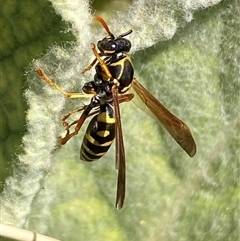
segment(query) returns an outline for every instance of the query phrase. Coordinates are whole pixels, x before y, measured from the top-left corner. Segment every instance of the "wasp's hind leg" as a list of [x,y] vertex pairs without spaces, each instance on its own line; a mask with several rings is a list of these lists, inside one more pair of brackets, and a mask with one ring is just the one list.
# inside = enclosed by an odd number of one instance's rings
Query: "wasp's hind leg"
[[[77,135],[83,124],[85,120],[89,115],[89,114],[93,107],[91,105],[87,105],[82,108],[75,110],[71,112],[62,119],[63,123],[65,123],[66,128],[67,132],[65,136],[66,137],[60,138],[60,143],[63,145],[70,139],[74,136]],[[67,118],[73,114],[78,112],[82,110],[83,108],[84,110],[79,119],[75,121],[70,124],[69,125],[66,121]],[[76,126],[73,132],[71,134],[70,131],[70,127],[74,125],[76,124]]]
[[67,130],[72,126],[78,122],[78,120],[73,122],[69,124],[66,120],[72,115],[82,111],[86,109],[87,107],[87,105],[85,105],[82,107],[77,109],[70,112],[62,118],[62,123],[65,127],[66,131]]

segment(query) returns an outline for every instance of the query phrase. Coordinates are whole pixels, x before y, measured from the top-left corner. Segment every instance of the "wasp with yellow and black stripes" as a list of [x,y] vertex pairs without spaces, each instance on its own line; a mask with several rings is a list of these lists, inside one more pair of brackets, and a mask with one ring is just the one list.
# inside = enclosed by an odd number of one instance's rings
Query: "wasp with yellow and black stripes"
[[[126,94],[131,85],[143,102],[150,110],[174,139],[186,152],[192,158],[196,152],[196,144],[187,125],[175,116],[168,110],[149,92],[134,78],[134,71],[132,63],[128,53],[131,47],[131,42],[124,37],[132,33],[132,29],[116,37],[111,33],[107,24],[101,17],[95,15],[95,19],[101,23],[108,34],[107,36],[98,42],[97,47],[92,42],[91,47],[95,57],[92,63],[82,71],[83,74],[94,66],[96,71],[93,81],[85,83],[82,89],[84,93],[79,93],[67,92],[46,76],[42,69],[38,67],[37,72],[42,79],[50,85],[62,93],[68,98],[72,98],[91,97],[91,103],[71,112],[61,120],[67,131],[66,136],[60,139],[60,143],[63,145],[71,138],[78,133],[86,118],[93,116],[87,128],[82,144],[80,152],[80,159],[87,161],[92,161],[100,159],[109,149],[114,139],[116,139],[116,169],[118,169],[117,194],[116,199],[116,208],[120,209],[123,206],[125,197],[125,172],[126,174],[124,144],[123,139],[119,103],[130,101],[134,96],[132,93]],[[79,119],[69,124],[66,120],[70,115],[83,111]],[[71,126],[75,126],[74,131],[70,132]]]

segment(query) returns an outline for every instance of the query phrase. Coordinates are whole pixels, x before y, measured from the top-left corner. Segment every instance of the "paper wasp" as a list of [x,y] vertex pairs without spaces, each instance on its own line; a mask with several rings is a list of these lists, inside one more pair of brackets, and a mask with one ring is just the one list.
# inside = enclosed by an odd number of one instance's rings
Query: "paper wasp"
[[[86,105],[79,109],[72,111],[61,120],[67,131],[66,136],[60,139],[60,143],[64,144],[72,137],[78,133],[84,122],[87,117],[94,116],[90,122],[86,131],[82,144],[80,152],[80,159],[87,161],[99,160],[109,149],[116,136],[116,169],[118,169],[117,194],[116,199],[116,208],[120,209],[123,205],[125,197],[125,155],[120,113],[119,103],[130,101],[135,95],[124,93],[132,86],[143,102],[150,110],[174,139],[186,152],[192,158],[196,152],[196,144],[187,125],[175,116],[168,110],[150,93],[133,77],[134,71],[130,57],[126,54],[130,51],[131,45],[130,41],[123,37],[132,33],[132,29],[116,37],[111,33],[107,24],[101,17],[95,15],[95,19],[101,23],[108,34],[107,36],[98,42],[97,47],[100,52],[97,51],[95,44],[90,44],[95,57],[92,63],[82,71],[83,74],[95,65],[95,71],[94,80],[89,82],[85,83],[82,89],[84,93],[78,93],[68,92],[64,90],[46,76],[41,68],[37,68],[37,72],[42,79],[50,85],[62,93],[68,98],[74,98],[91,97],[90,104]],[[65,121],[72,114],[83,111],[79,119],[69,124]],[[70,132],[71,126],[75,126],[74,132]]]

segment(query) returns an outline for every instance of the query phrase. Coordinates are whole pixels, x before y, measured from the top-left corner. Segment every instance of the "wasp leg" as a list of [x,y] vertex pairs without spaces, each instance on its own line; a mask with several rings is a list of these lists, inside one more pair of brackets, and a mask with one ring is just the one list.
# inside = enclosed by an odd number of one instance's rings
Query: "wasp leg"
[[91,47],[94,54],[97,60],[98,60],[101,67],[107,78],[108,79],[112,81],[113,81],[113,83],[117,86],[121,85],[120,84],[118,80],[112,77],[112,75],[109,70],[108,67],[104,61],[99,57],[103,56],[99,54],[96,49],[96,45],[93,43],[91,43]]
[[120,84],[118,80],[112,77],[112,75],[109,70],[107,65],[106,64],[100,57],[101,57],[98,53],[96,49],[96,45],[93,43],[91,43],[91,47],[94,54],[97,60],[98,60],[101,67],[106,76],[109,80],[113,81],[113,83],[117,86],[121,85]]
[[[90,115],[89,114],[93,107],[90,105],[88,105],[83,107],[84,110],[82,114],[79,119],[80,120],[75,121],[70,124],[66,124],[68,125],[66,128],[67,132],[65,136],[66,137],[60,138],[60,143],[63,145],[71,138],[76,135],[77,135],[86,118]],[[71,113],[73,114],[81,110],[79,109],[71,112],[63,118],[64,122],[71,114]],[[75,124],[77,124],[74,131],[71,133],[70,134],[69,128]]]
[[65,129],[69,129],[73,124],[73,123],[70,124],[67,122],[66,121],[70,116],[81,111],[86,109],[87,107],[87,105],[84,105],[84,106],[78,109],[74,110],[70,112],[62,118],[62,124],[67,128]]
[[58,85],[51,80],[44,72],[42,68],[38,68],[36,71],[41,78],[43,80],[48,84],[63,94],[67,98],[90,98],[94,96],[93,94],[89,94],[74,92],[68,92],[63,89]]
[[[92,69],[91,68],[95,65],[98,60],[96,57],[92,62],[93,63],[89,64],[86,68],[85,67],[81,73],[84,74],[88,71]],[[104,55],[102,53],[98,53],[98,54],[100,57]]]
[[84,74],[92,68],[95,64],[97,62],[97,58],[95,58],[92,62],[92,63],[87,66],[87,67],[83,69],[81,73]]
[[129,102],[130,101],[134,98],[134,94],[132,93],[127,93],[129,94],[118,95],[118,100],[119,104],[125,102]]
[[[62,123],[65,127],[67,131],[70,127],[71,127],[79,121],[77,120],[75,121],[70,124],[67,122],[66,121],[70,116],[81,111],[86,109],[89,106],[85,105],[84,106],[78,109],[74,110],[70,112],[62,118]],[[99,112],[99,109],[96,110],[92,112],[93,113],[88,114],[87,118],[96,114]]]
[[[78,109],[74,110],[70,112],[62,118],[62,123],[69,134],[69,129],[74,125],[78,123],[78,120],[74,121],[73,122],[69,124],[66,120],[72,115],[86,109],[89,106],[85,105],[84,106]],[[134,95],[133,93],[127,93],[129,94],[118,95],[118,98],[119,104],[122,103],[131,101],[133,99]],[[87,118],[96,114],[100,111],[99,110],[95,110],[86,117]]]

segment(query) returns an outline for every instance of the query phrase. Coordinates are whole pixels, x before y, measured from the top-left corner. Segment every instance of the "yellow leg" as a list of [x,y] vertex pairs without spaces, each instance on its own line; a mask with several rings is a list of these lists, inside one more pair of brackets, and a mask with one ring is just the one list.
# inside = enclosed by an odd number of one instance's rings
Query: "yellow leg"
[[[81,108],[74,110],[70,112],[62,118],[62,123],[65,127],[66,130],[69,130],[70,128],[71,127],[79,121],[77,120],[78,121],[73,121],[73,122],[69,124],[66,120],[72,115],[82,111],[86,109],[89,106],[85,105],[81,107]],[[134,94],[133,93],[130,93],[126,94],[118,95],[118,99],[119,103],[128,102],[132,100],[134,96]],[[99,111],[99,109],[96,110],[89,114],[88,115],[87,117],[89,117],[98,113]]]
[[96,47],[94,43],[91,43],[91,47],[94,54],[97,60],[98,60],[101,67],[103,71],[107,77],[108,79],[112,79],[114,84],[117,86],[121,85],[120,84],[118,80],[114,78],[115,79],[113,79],[111,74],[109,70],[107,65],[106,64],[101,58],[101,57],[98,53],[96,49]]
[[96,58],[91,62],[93,63],[89,64],[86,68],[85,67],[81,73],[84,74],[88,71],[94,66],[97,61],[97,58]]
[[107,79],[112,79],[114,84],[118,86],[120,85],[119,81],[116,79],[114,79],[112,77],[112,75],[109,70],[107,65],[106,64],[101,58],[103,55],[102,53],[98,53],[96,47],[97,46],[93,43],[91,43],[91,47],[94,54],[96,58],[94,59],[92,63],[83,70],[82,73],[83,74],[92,68],[97,61],[98,61],[103,71],[106,76]]
[[98,60],[101,67],[104,72],[108,78],[109,79],[113,78],[112,77],[112,76],[106,64],[101,58],[96,49],[96,47],[94,43],[91,43],[91,47],[94,54],[97,60]]
[[[96,57],[92,62],[93,63],[89,64],[86,68],[85,67],[81,73],[84,74],[88,71],[92,69],[91,68],[95,65],[98,60]],[[102,56],[104,55],[100,52],[101,53],[97,53],[97,55],[101,57]]]
[[46,76],[43,70],[44,69],[38,68],[36,71],[41,78],[43,80],[48,84],[63,94],[64,94],[66,98],[90,98],[94,96],[94,94],[89,94],[74,92],[68,92],[63,89],[58,85],[52,81],[52,80],[47,77],[49,76]]

